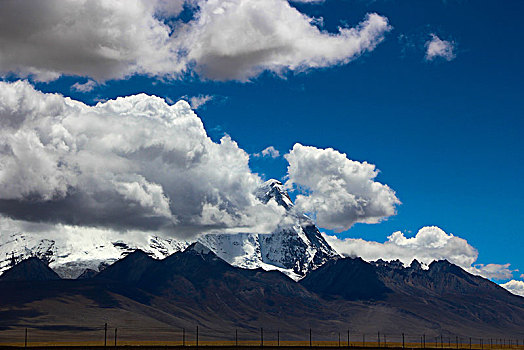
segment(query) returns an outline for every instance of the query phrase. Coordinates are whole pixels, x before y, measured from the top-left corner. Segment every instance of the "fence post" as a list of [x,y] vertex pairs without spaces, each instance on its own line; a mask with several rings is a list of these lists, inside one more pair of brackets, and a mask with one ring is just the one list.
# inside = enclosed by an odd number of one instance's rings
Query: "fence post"
[[104,330],[104,349],[107,345],[107,323],[105,323]]
[[28,335],[28,330],[29,329],[25,328],[25,338],[24,345],[24,349],[27,349]]
[[423,348],[427,347],[426,346],[426,337],[424,333],[423,335]]
[[116,348],[117,344],[117,329],[115,326],[114,339],[114,345]]
[[403,332],[402,334],[402,347],[404,350],[405,346],[405,337]]
[[377,332],[378,348],[380,348],[380,332]]

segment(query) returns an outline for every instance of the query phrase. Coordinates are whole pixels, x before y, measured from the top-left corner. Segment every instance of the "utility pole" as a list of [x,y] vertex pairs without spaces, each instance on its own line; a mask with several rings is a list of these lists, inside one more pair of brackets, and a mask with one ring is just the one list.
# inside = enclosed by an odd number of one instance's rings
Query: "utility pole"
[[424,333],[423,335],[423,348],[427,347],[426,346],[426,337]]
[[312,347],[312,330],[310,327],[309,332],[309,346]]
[[185,345],[185,328],[183,328],[182,340],[182,344],[185,348],[186,343]]
[[277,346],[280,346],[280,332],[281,331],[277,330]]
[[405,336],[403,332],[402,334],[402,347],[404,350],[405,346]]
[[347,330],[347,346],[349,349],[350,345],[350,332],[351,331]]
[[116,348],[117,344],[117,328],[115,328],[114,337],[114,345]]
[[264,343],[263,336],[263,328],[261,328],[260,339],[261,337],[261,346],[262,348]]
[[235,346],[239,347],[238,346],[238,329],[235,329]]
[[380,332],[377,332],[377,338],[378,342],[377,340],[378,346],[379,349],[380,347]]
[[106,348],[107,344],[107,323],[105,323],[104,330],[104,348]]
[[341,335],[339,331],[338,336],[338,346],[340,349],[341,345]]
[[25,328],[25,336],[24,349],[27,349],[28,337],[28,330],[29,329]]
[[196,329],[196,346],[198,349],[199,343],[199,328],[197,324]]

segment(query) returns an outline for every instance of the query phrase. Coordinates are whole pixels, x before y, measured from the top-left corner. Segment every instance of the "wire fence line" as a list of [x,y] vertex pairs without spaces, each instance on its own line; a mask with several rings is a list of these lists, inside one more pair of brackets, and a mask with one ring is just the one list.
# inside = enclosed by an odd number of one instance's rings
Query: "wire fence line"
[[238,347],[322,347],[345,348],[443,349],[481,350],[502,349],[524,349],[524,339],[501,337],[467,337],[449,334],[424,334],[402,333],[398,334],[375,332],[377,333],[359,333],[348,330],[342,331],[321,331],[311,328],[298,331],[292,331],[268,328],[250,329],[241,328],[228,330],[197,327],[185,328],[163,327],[112,326],[108,323],[100,326],[86,327],[69,326],[17,327],[6,327],[0,330],[0,346],[34,347],[57,346],[91,346],[95,347],[140,346],[211,347],[215,346]]

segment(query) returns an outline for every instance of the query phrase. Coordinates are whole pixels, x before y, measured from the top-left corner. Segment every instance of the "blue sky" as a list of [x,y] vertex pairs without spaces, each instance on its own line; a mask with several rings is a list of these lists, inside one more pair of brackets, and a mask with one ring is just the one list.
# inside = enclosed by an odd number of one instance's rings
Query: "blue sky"
[[[524,241],[521,232],[524,192],[524,146],[522,136],[524,128],[524,71],[522,67],[524,34],[520,23],[524,2],[460,1],[327,0],[320,3],[292,3],[298,10],[309,17],[322,18],[320,29],[336,34],[339,26],[355,27],[368,13],[376,13],[387,18],[392,29],[384,34],[384,40],[373,49],[348,63],[331,64],[322,68],[305,68],[300,71],[286,71],[281,74],[264,71],[246,81],[216,81],[194,74],[186,74],[176,78],[134,74],[123,78],[101,81],[92,91],[83,92],[70,88],[75,82],[83,83],[90,77],[67,74],[47,82],[33,82],[37,89],[46,92],[57,92],[92,105],[98,101],[144,92],[174,101],[195,96],[212,96],[211,100],[196,109],[209,135],[217,142],[226,133],[247,153],[254,154],[271,145],[284,155],[297,143],[323,148],[331,147],[347,155],[350,159],[375,164],[380,171],[376,180],[391,187],[402,203],[397,209],[397,214],[378,224],[355,224],[351,229],[337,234],[341,238],[351,237],[382,242],[394,231],[401,231],[412,237],[421,227],[435,225],[468,241],[479,253],[478,263],[511,264],[516,279],[524,270],[524,258],[521,252]],[[287,163],[283,157],[250,157],[250,168],[265,179],[274,178],[285,180]],[[451,45],[454,58],[435,57],[431,62],[426,57],[427,43],[433,34]],[[6,79],[16,81],[20,76],[12,73]]]

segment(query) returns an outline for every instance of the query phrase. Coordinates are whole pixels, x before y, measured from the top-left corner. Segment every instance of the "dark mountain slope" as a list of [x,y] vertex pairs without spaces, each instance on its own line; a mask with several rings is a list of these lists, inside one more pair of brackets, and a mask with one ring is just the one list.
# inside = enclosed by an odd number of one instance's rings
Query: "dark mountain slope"
[[94,277],[95,279],[126,283],[131,283],[139,281],[147,270],[156,264],[158,261],[152,258],[147,254],[140,250],[136,250],[108,267],[100,272]]
[[496,284],[479,276],[473,275],[446,261],[433,262],[427,270],[423,270],[418,262],[414,261],[409,267],[405,268],[398,262],[389,263],[381,261],[370,263],[365,262],[360,259],[345,258],[329,262],[311,273],[299,283],[327,298],[335,298],[339,304],[341,299],[367,301],[374,300],[376,305],[382,305],[416,317],[418,321],[433,324],[433,328],[459,333],[468,328],[484,328],[486,334],[502,333],[519,325],[524,325],[524,298],[512,294]]
[[379,277],[375,267],[359,258],[354,259],[348,258],[328,261],[325,265],[314,271],[299,282],[309,290],[319,294],[324,297],[333,297],[338,296],[348,300],[383,300],[390,291]]
[[57,280],[61,278],[51,269],[43,261],[36,257],[32,257],[22,261],[11,268],[0,276],[0,281],[42,281]]

